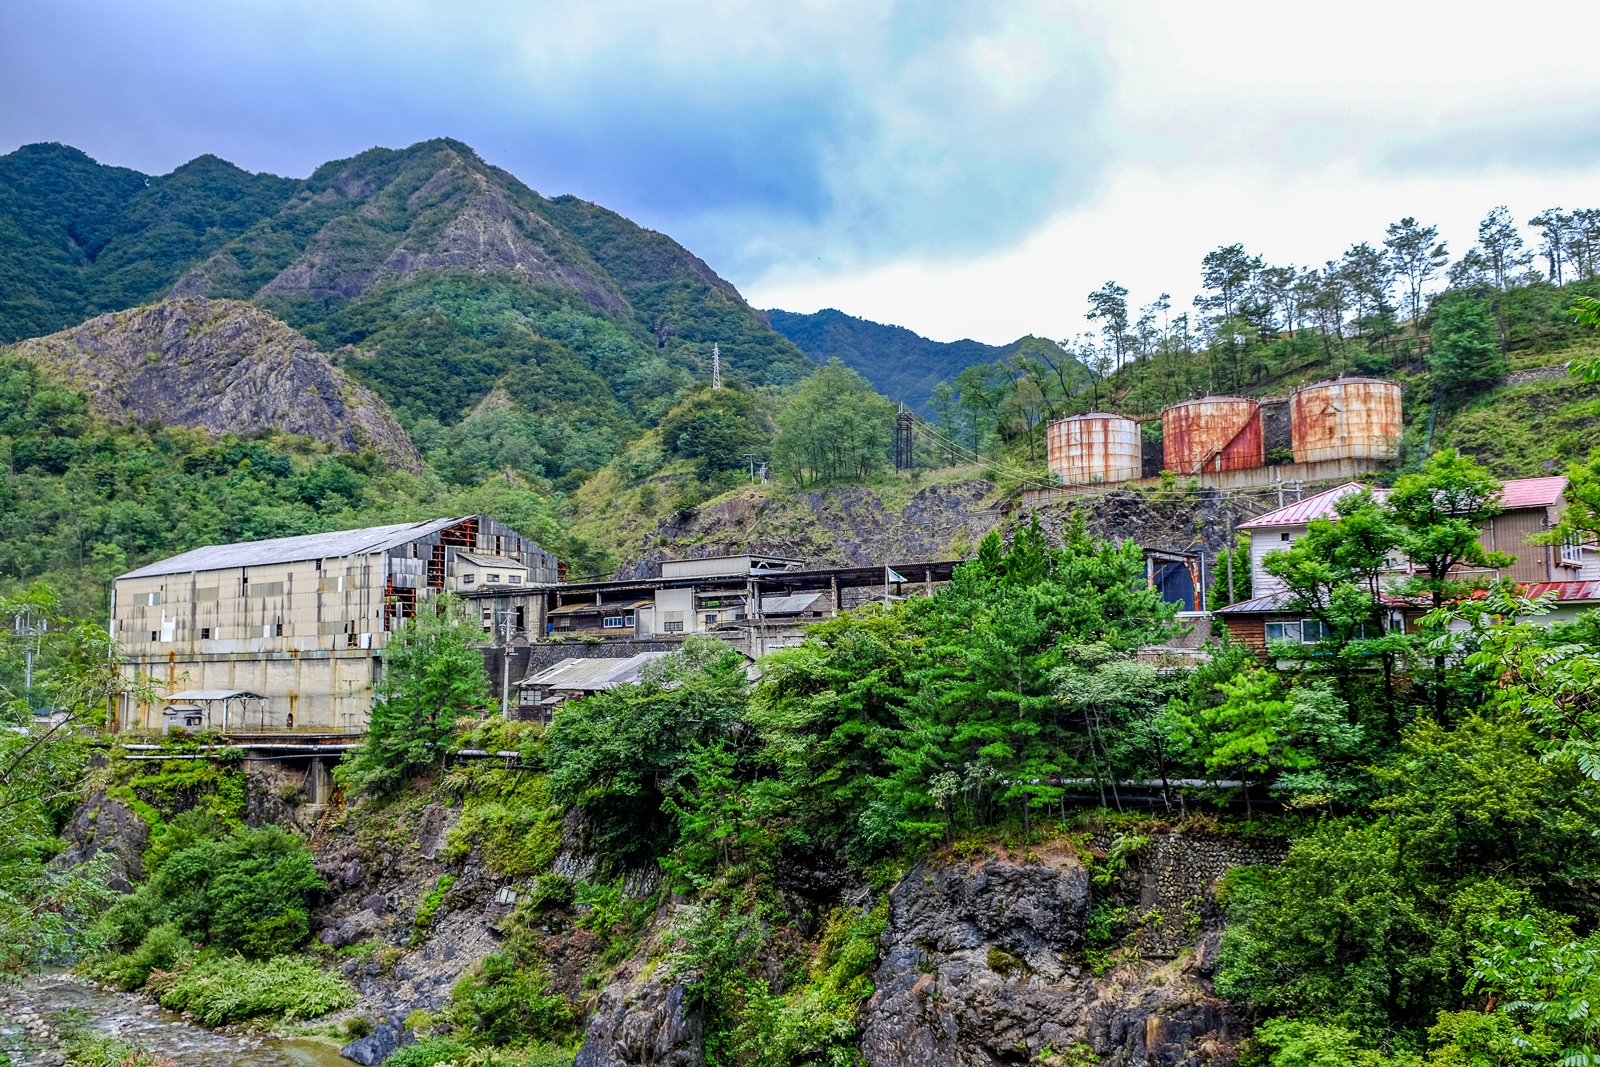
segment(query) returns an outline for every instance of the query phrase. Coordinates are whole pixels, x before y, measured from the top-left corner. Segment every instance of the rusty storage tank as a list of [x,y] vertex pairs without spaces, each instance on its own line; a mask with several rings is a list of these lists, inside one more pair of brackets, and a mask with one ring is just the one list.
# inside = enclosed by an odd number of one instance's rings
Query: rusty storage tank
[[1056,420],[1049,425],[1047,433],[1049,469],[1064,483],[1070,485],[1116,483],[1138,478],[1141,473],[1141,444],[1138,424],[1120,416],[1104,413],[1091,413]]
[[1388,459],[1395,457],[1402,430],[1401,386],[1391,381],[1357,377],[1323,381],[1300,390],[1291,397],[1292,446],[1295,462],[1303,463],[1348,458]]
[[1263,463],[1262,424],[1259,403],[1243,397],[1211,396],[1175,405],[1162,413],[1164,458],[1166,468],[1180,474],[1193,474],[1260,467]]

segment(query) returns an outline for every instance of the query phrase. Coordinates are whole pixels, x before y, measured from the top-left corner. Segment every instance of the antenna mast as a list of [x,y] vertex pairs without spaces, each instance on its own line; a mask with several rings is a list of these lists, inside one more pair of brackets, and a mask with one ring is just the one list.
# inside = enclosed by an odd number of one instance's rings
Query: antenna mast
[[712,373],[712,382],[711,387],[713,391],[720,391],[722,387],[719,344],[714,343],[713,350]]

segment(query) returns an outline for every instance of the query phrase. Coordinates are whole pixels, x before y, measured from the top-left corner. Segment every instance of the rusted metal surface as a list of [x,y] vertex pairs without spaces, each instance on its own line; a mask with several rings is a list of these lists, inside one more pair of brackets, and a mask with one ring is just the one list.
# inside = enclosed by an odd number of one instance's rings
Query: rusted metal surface
[[1299,464],[1348,458],[1389,459],[1396,455],[1403,427],[1402,420],[1401,387],[1394,382],[1367,378],[1344,378],[1314,384],[1296,392],[1291,399],[1291,422],[1294,458]]
[[1140,477],[1142,452],[1139,427],[1131,420],[1112,414],[1093,413],[1056,420],[1047,428],[1049,470],[1065,485],[1085,485],[1121,483]]
[[1262,427],[1259,403],[1253,400],[1239,397],[1208,397],[1176,405],[1162,413],[1165,468],[1181,474],[1195,474],[1260,467],[1263,462]]

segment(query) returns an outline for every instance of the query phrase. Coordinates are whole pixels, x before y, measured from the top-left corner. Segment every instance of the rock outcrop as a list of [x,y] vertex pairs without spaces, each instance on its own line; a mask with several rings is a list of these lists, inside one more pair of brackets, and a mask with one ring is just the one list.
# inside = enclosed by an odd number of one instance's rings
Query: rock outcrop
[[96,412],[116,422],[159,422],[204,429],[213,434],[247,435],[270,427],[316,439],[339,451],[355,452],[370,448],[392,466],[420,471],[421,457],[382,399],[344,374],[306,338],[258,307],[237,301],[178,298],[131,310],[101,315],[67,331],[19,343],[13,350],[87,396]]
[[78,866],[104,853],[110,875],[109,886],[120,892],[129,892],[143,876],[143,852],[149,840],[149,827],[138,815],[120,802],[97,792],[79,806],[60,834],[67,846],[51,861],[53,865],[62,869]]
[[666,967],[647,963],[648,952],[641,952],[623,966],[602,992],[589,1021],[574,1067],[629,1067],[648,1064],[652,1067],[704,1067],[706,1061],[704,1049],[704,1019],[700,1011],[687,1005],[688,990],[684,979],[671,977]]
[[1184,953],[1172,962],[1127,958],[1099,979],[1087,967],[1082,948],[1092,900],[1089,873],[1071,851],[1047,850],[1015,856],[1002,853],[970,861],[930,859],[919,864],[889,893],[890,919],[882,939],[882,959],[875,976],[876,991],[862,1013],[861,1051],[870,1067],[989,1067],[1088,1046],[1101,1061],[1187,1067],[1226,1062],[1240,1025],[1229,1005],[1212,994],[1198,953]]

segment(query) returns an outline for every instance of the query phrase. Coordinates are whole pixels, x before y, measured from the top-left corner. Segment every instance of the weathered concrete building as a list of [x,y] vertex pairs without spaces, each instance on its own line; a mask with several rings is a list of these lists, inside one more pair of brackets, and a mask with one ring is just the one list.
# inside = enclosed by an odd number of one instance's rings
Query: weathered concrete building
[[[252,694],[246,729],[263,731],[360,732],[367,722],[383,649],[391,632],[431,597],[448,590],[468,599],[486,634],[543,632],[545,589],[561,580],[558,559],[521,534],[488,517],[479,515],[200,548],[129,572],[115,579],[110,630],[122,647],[124,674],[143,673],[156,681],[159,697],[192,692]],[[127,695],[114,715],[120,729],[162,729],[167,700],[139,701]]]

